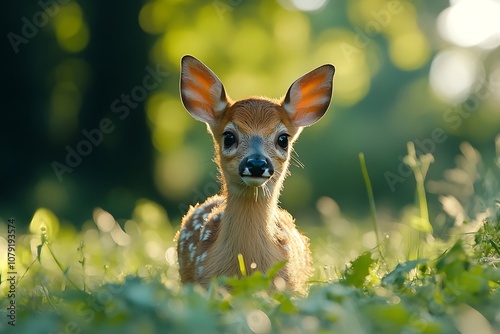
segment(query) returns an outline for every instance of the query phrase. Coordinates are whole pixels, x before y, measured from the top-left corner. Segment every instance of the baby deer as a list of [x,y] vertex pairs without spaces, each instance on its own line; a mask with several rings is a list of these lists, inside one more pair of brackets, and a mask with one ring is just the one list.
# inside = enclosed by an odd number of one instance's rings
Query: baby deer
[[301,77],[292,84],[283,100],[254,97],[233,102],[229,99],[219,78],[201,62],[192,56],[183,56],[181,63],[180,91],[183,103],[188,112],[196,119],[205,123],[213,138],[215,150],[215,161],[220,172],[221,193],[209,198],[203,203],[189,209],[176,236],[181,279],[183,283],[192,282],[207,286],[213,276],[241,276],[238,254],[242,254],[248,274],[257,269],[264,272],[280,261],[287,260],[286,264],[278,274],[290,290],[305,292],[307,279],[311,275],[309,240],[296,229],[292,215],[278,207],[279,197],[284,179],[287,174],[293,144],[303,128],[317,122],[326,112],[332,96],[334,67],[328,64],[317,68]]

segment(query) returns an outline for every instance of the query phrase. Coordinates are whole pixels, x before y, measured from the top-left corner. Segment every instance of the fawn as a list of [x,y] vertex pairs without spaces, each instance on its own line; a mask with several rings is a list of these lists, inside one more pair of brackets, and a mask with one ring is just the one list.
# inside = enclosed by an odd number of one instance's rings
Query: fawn
[[182,58],[180,88],[182,101],[186,109],[195,119],[206,123],[209,132],[213,138],[221,188],[220,194],[209,198],[203,203],[190,208],[184,217],[176,237],[181,281],[196,283],[207,286],[213,276],[242,276],[237,255],[243,254],[247,274],[257,270],[265,272],[277,262],[286,260],[286,264],[277,275],[285,281],[287,290],[307,292],[306,282],[311,274],[309,240],[296,229],[292,215],[278,207],[279,197],[284,179],[288,173],[288,167],[293,144],[304,127],[313,124],[325,114],[330,103],[333,87],[334,65],[327,64],[315,69],[296,80],[281,101],[259,97],[254,97],[233,102],[227,95],[219,78],[207,67],[194,57],[187,55]]

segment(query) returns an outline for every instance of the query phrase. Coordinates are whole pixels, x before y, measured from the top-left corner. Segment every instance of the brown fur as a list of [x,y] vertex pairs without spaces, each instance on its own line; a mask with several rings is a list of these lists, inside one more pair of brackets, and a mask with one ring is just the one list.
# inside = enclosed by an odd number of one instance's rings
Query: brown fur
[[[200,62],[188,55],[182,61],[181,91],[184,104],[193,117],[206,122],[213,137],[215,149],[215,161],[220,171],[221,193],[190,209],[183,219],[179,230],[176,236],[181,280],[185,283],[199,283],[206,287],[212,278],[218,276],[241,276],[237,255],[243,254],[247,273],[257,270],[265,272],[278,262],[286,260],[286,266],[278,273],[291,291],[307,292],[307,281],[312,271],[308,239],[297,230],[293,219],[289,213],[279,208],[278,201],[283,182],[288,172],[288,166],[293,144],[304,126],[314,123],[325,113],[329,103],[332,89],[333,66],[327,65],[312,71],[295,82],[282,102],[264,98],[250,98],[232,103],[226,96],[224,89],[218,78]],[[251,186],[244,183],[238,169],[240,162],[256,149],[250,143],[258,141],[258,153],[269,159],[275,171],[261,186]],[[235,133],[238,139],[234,148],[224,148],[223,133],[229,129]],[[277,146],[277,137],[285,132],[289,137],[289,144],[286,150]]]

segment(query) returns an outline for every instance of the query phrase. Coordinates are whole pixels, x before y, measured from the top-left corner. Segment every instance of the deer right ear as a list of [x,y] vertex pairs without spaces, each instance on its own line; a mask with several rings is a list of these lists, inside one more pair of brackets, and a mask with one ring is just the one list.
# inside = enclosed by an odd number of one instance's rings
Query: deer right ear
[[227,106],[228,102],[223,85],[217,76],[206,66],[201,62],[192,56],[186,55],[181,59],[181,72],[180,87],[182,102],[189,113],[197,120],[213,125],[215,121],[220,114]]
[[333,89],[333,78],[335,71],[335,67],[330,64],[326,64],[315,69],[304,75],[295,81],[289,89],[282,104],[294,124],[301,127],[312,125],[322,117],[326,112],[330,103]]

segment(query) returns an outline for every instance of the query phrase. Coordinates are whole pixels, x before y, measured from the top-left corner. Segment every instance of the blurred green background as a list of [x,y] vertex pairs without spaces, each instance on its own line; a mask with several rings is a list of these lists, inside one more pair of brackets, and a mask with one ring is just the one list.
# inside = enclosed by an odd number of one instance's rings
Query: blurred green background
[[[358,152],[364,152],[379,208],[395,213],[414,201],[415,180],[401,164],[409,140],[415,141],[418,152],[434,154],[435,160],[427,179],[440,179],[446,169],[452,168],[461,142],[466,141],[482,153],[485,166],[494,166],[495,140],[500,128],[500,2],[495,0],[422,1],[350,0],[297,0],[259,1],[239,0],[191,1],[157,0],[139,2],[43,0],[39,2],[9,2],[3,18],[7,28],[3,41],[2,110],[2,130],[0,134],[0,218],[16,217],[18,224],[28,224],[37,207],[51,209],[63,221],[79,225],[91,218],[94,208],[101,207],[120,219],[130,217],[138,200],[146,198],[162,205],[175,223],[189,206],[218,191],[211,139],[204,126],[190,117],[180,102],[178,86],[180,58],[185,54],[193,54],[215,71],[234,100],[253,95],[281,97],[296,78],[323,63],[336,65],[335,90],[329,112],[320,122],[304,131],[295,148],[305,168],[291,167],[292,175],[286,182],[280,203],[304,224],[318,222],[321,211],[332,209],[332,198],[346,216],[361,218],[367,215],[369,208],[358,159]],[[430,193],[431,217],[437,213],[437,195]]]

